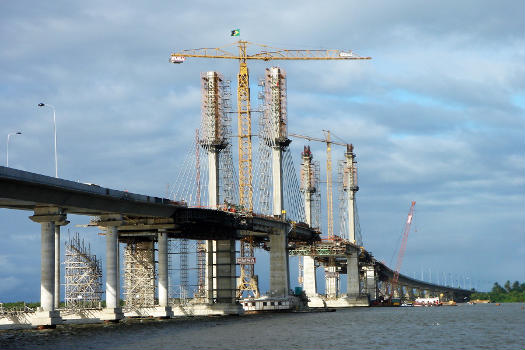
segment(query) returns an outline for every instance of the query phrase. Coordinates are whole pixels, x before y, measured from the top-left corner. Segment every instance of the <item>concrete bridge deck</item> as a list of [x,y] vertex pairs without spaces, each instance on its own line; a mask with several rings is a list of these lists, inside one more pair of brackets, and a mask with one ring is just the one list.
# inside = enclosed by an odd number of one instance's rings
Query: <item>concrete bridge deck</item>
[[66,213],[93,216],[101,216],[111,214],[124,215],[128,220],[118,231],[124,236],[145,236],[156,233],[159,228],[166,229],[169,237],[195,239],[239,239],[248,235],[263,238],[277,231],[286,230],[290,241],[314,241],[319,239],[319,232],[310,228],[296,225],[290,222],[265,216],[255,216],[219,210],[200,208],[190,208],[178,202],[165,198],[144,195],[102,187],[98,185],[76,182],[0,166],[0,207],[21,210],[33,210],[38,207],[57,207],[63,209]]

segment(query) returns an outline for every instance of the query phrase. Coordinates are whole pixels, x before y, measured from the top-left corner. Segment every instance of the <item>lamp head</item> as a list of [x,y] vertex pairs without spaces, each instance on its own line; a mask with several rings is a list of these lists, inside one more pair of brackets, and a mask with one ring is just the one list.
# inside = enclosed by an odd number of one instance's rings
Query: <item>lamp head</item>
[[41,107],[45,106],[45,104],[43,103],[39,103],[38,106]]

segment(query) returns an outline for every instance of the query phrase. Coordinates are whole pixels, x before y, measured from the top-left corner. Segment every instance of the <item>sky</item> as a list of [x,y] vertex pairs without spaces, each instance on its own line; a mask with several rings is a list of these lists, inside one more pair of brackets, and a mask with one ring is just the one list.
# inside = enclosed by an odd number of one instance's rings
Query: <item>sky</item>
[[[200,123],[200,72],[218,70],[235,85],[238,63],[230,60],[189,59],[181,66],[168,63],[171,53],[181,49],[228,46],[238,39],[229,37],[231,29],[240,29],[241,39],[285,49],[346,49],[374,59],[367,61],[249,62],[253,102],[256,106],[257,82],[268,66],[277,64],[287,72],[289,131],[322,138],[322,129],[330,129],[339,140],[354,143],[359,169],[358,210],[364,245],[379,260],[391,264],[399,248],[399,242],[411,201],[418,202],[401,272],[438,283],[437,276],[466,281],[468,285],[487,291],[494,282],[525,281],[524,188],[524,80],[524,5],[522,1],[413,1],[267,1],[259,2],[219,1],[51,1],[0,1],[0,138],[21,130],[9,140],[9,167],[54,177],[53,122],[52,109],[36,107],[42,101],[56,108],[59,177],[147,195],[165,196],[176,183],[178,173]],[[40,262],[40,226],[27,218],[32,213],[0,209],[0,301],[39,300]],[[89,242],[97,256],[104,257],[104,240],[96,231],[74,226],[87,223],[88,217],[70,216],[71,225],[63,229],[63,239],[77,231]],[[314,156],[322,165],[326,158],[324,143],[310,143]],[[304,140],[293,140],[291,148],[297,166]],[[6,164],[6,144],[0,147],[0,164]],[[256,267],[266,284],[268,270]],[[342,150],[334,149],[334,160],[342,159]]]

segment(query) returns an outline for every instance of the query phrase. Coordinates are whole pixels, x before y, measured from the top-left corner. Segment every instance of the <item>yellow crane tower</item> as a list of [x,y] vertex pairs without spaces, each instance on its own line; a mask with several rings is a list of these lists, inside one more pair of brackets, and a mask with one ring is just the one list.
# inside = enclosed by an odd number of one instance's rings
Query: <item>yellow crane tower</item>
[[[202,48],[183,50],[171,54],[170,63],[183,63],[188,57],[199,58],[230,59],[239,60],[239,67],[237,91],[237,102],[239,149],[239,191],[240,205],[249,212],[253,211],[252,162],[252,144],[249,76],[247,60],[260,60],[264,61],[277,60],[364,60],[371,59],[371,57],[362,57],[349,50],[328,49],[324,50],[294,50],[274,48],[267,45],[257,44],[246,41],[240,40],[235,43],[226,46],[215,48]],[[253,265],[241,264],[241,282],[239,288],[240,294],[244,291],[251,291],[258,297],[258,290],[254,287]],[[241,257],[253,257],[253,240],[249,238],[241,243]],[[250,44],[260,48],[259,52],[249,54],[247,49]],[[237,53],[231,50],[235,45],[238,49]]]

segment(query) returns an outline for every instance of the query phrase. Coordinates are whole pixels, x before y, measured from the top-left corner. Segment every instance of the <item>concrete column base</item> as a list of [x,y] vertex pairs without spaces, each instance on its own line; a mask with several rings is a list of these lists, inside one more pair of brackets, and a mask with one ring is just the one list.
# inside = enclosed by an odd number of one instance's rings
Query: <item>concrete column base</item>
[[100,315],[103,309],[90,309],[70,310],[64,309],[66,310],[60,310],[60,315],[63,321],[63,324],[86,324],[101,323]]
[[118,321],[124,318],[124,315],[122,311],[122,308],[105,308],[100,311],[100,314],[99,319],[103,321]]
[[[214,304],[195,304],[189,305],[185,307],[180,307],[174,310],[174,314],[177,316],[184,316],[190,314],[196,316],[209,316],[216,315],[220,316],[227,315],[240,315],[244,313],[244,309],[243,309],[241,304],[237,303],[236,304],[228,303],[216,303]],[[184,310],[181,309],[184,308]]]
[[64,323],[60,315],[59,311],[53,310],[55,311],[38,311],[31,315],[30,318],[31,325],[36,326],[52,326]]
[[152,311],[151,316],[159,318],[172,318],[174,315],[172,308],[168,306],[156,306]]
[[368,296],[362,296],[352,297],[344,296],[346,297],[341,297],[336,299],[330,300],[326,300],[326,306],[329,307],[339,308],[350,307],[366,307],[370,306]]

